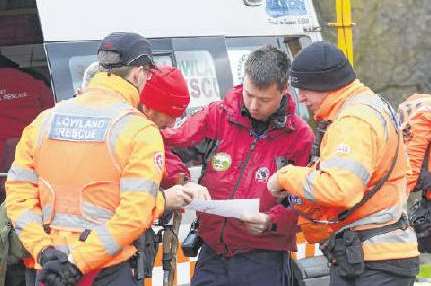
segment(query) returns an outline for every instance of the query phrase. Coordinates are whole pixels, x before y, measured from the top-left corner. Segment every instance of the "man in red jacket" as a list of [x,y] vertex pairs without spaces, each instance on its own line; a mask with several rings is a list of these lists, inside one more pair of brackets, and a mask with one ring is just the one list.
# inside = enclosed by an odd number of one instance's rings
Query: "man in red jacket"
[[206,139],[209,147],[203,159],[203,171],[200,183],[208,188],[212,199],[245,199],[258,198],[260,202],[260,213],[254,216],[238,219],[198,213],[200,223],[199,234],[204,243],[200,253],[191,285],[248,285],[288,285],[288,251],[296,251],[297,214],[290,208],[286,208],[269,195],[266,189],[266,183],[270,175],[286,164],[306,165],[308,159],[313,139],[312,131],[306,123],[294,114],[295,106],[288,92],[288,77],[290,62],[286,54],[276,48],[266,47],[253,51],[245,64],[245,75],[243,85],[237,86],[220,101],[212,103],[201,111],[195,114],[177,129],[164,129],[163,134],[167,146],[183,148],[192,146]]
[[[53,106],[54,102],[54,98],[49,87],[41,80],[20,69],[18,65],[0,54],[0,173],[6,173],[13,161],[15,146],[24,128],[43,110]],[[4,201],[4,182],[5,178],[0,177],[0,202]]]

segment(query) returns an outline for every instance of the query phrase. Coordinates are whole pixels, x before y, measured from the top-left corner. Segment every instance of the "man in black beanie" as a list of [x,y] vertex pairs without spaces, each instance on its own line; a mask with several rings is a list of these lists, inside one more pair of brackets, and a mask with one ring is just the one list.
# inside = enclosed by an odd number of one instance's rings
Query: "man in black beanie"
[[408,225],[406,218],[406,175],[408,167],[404,144],[400,137],[396,116],[390,106],[371,90],[356,79],[356,75],[343,52],[328,42],[316,42],[299,53],[292,63],[291,76],[291,85],[299,89],[299,98],[314,114],[315,120],[319,122],[320,132],[326,126],[326,133],[317,134],[321,141],[315,143],[313,160],[308,167],[302,167],[289,165],[276,172],[268,181],[268,188],[273,195],[280,198],[287,197],[301,215],[299,223],[307,241],[321,243],[323,251],[331,263],[331,285],[344,286],[413,285],[418,269],[418,253],[415,233]]

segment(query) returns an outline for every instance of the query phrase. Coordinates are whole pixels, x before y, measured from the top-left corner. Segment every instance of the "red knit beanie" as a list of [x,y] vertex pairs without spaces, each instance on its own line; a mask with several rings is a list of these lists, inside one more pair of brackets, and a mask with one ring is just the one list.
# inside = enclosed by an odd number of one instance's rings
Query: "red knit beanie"
[[152,74],[151,78],[146,83],[140,95],[140,102],[149,108],[168,115],[172,117],[178,117],[182,115],[186,109],[190,101],[190,96],[186,82],[180,70],[176,68],[167,66],[151,70]]

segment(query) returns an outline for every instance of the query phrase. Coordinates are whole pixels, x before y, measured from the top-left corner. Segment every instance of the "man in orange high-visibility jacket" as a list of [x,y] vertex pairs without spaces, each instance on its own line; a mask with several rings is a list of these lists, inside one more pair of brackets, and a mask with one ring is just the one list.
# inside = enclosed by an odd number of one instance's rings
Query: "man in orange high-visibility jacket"
[[165,192],[166,201],[158,190],[164,169],[164,150],[162,138],[156,125],[137,110],[139,95],[150,75],[153,65],[150,44],[144,37],[133,33],[113,33],[102,41],[97,55],[102,70],[94,76],[82,95],[59,103],[53,108],[42,112],[24,131],[16,150],[16,158],[9,172],[6,187],[7,195],[6,202],[7,212],[21,241],[36,263],[36,268],[42,267],[39,277],[46,286],[59,285],[75,285],[82,276],[94,271],[100,271],[93,285],[136,285],[128,261],[136,251],[133,242],[148,229],[155,218],[162,212],[164,207],[182,207],[193,198],[183,188],[175,188],[173,192]]
[[[316,42],[299,53],[292,63],[291,78],[292,85],[299,89],[300,100],[310,108],[318,122],[331,121],[320,145],[320,159],[309,167],[287,166],[272,175],[268,183],[268,188],[274,196],[288,197],[301,216],[299,222],[306,238],[314,242],[324,243],[323,249],[331,263],[331,285],[353,285],[357,286],[370,285],[413,285],[418,269],[418,254],[415,233],[407,224],[405,217],[407,193],[406,186],[406,176],[408,165],[404,144],[398,131],[398,121],[389,105],[360,82],[344,54],[338,48],[327,42]],[[375,194],[368,200],[361,200],[376,190]],[[362,205],[354,206],[362,201]]]

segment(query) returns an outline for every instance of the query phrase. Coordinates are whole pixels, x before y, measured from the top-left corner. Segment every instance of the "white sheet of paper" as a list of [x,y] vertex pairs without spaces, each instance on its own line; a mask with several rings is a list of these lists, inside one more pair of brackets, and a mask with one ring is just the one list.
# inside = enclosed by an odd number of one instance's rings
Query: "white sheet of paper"
[[231,200],[193,200],[186,208],[192,209],[200,212],[212,214],[224,217],[229,217],[240,218],[241,215],[254,215],[259,213],[259,199],[233,199]]

